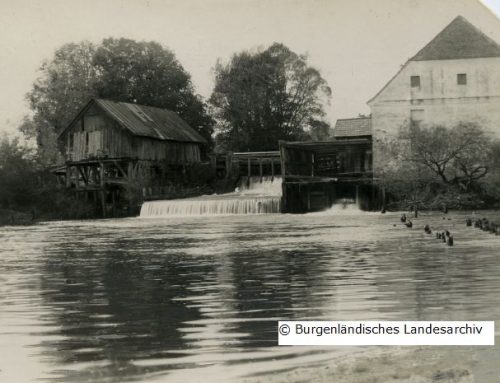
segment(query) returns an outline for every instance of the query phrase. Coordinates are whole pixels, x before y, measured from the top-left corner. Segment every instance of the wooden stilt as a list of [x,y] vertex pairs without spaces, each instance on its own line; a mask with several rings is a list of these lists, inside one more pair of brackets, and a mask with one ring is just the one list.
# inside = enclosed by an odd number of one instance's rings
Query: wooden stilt
[[70,165],[66,165],[66,187],[69,188],[71,187],[71,167]]
[[260,179],[259,182],[262,183],[263,175],[262,158],[259,158],[259,175]]
[[105,197],[106,199],[105,190],[101,189],[100,194],[102,213],[103,218],[107,217],[106,216],[106,204]]
[[116,190],[111,190],[112,204],[112,211],[113,217],[116,217],[116,198],[115,194]]
[[307,200],[307,210],[310,211],[311,207],[310,185],[308,185],[306,186]]
[[105,194],[105,169],[104,164],[101,160],[100,165],[100,190],[102,214],[103,217],[106,217],[106,203],[105,199],[106,195]]
[[311,176],[314,176],[314,170],[315,158],[314,153],[311,153]]
[[250,184],[251,170],[251,162],[250,158],[248,158],[247,165],[247,171],[248,169],[247,176],[247,186],[248,188]]

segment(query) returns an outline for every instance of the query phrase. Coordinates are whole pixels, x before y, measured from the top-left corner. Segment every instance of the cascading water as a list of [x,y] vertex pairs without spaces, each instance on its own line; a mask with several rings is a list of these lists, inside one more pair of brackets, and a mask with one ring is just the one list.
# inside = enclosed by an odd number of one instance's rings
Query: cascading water
[[358,198],[343,198],[335,201],[331,207],[321,212],[322,214],[335,215],[337,216],[340,215],[364,214],[359,205]]
[[280,177],[249,177],[243,177],[234,192],[220,195],[210,195],[192,198],[172,200],[163,200],[146,202],[142,205],[140,216],[144,218],[150,217],[175,216],[192,216],[215,215],[244,214],[259,214],[280,213],[281,209],[281,197],[282,191],[281,187],[282,181]]

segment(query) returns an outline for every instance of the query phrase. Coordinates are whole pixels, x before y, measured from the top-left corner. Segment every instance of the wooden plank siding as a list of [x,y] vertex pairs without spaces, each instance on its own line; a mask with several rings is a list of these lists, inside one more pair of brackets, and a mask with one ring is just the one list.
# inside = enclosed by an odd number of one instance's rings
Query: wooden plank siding
[[200,144],[187,142],[179,142],[163,140],[133,135],[114,121],[102,113],[98,114],[94,108],[91,115],[85,115],[65,132],[66,156],[66,161],[78,161],[103,158],[129,158],[142,160],[163,161],[173,164],[184,164],[200,162]]

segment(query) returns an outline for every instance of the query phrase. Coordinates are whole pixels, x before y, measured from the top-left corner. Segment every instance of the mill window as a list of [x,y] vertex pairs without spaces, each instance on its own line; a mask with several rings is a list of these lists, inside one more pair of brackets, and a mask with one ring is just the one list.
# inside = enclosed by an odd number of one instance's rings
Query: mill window
[[467,75],[464,73],[460,73],[462,74],[457,74],[457,84],[460,85],[466,85],[467,83]]
[[412,89],[413,88],[418,87],[420,87],[420,76],[411,76],[410,80]]

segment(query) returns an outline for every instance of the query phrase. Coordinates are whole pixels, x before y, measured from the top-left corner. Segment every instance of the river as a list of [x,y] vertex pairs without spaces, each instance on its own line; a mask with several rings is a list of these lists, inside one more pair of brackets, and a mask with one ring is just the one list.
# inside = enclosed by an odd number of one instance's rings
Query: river
[[[465,226],[466,213],[421,214],[411,230],[402,226],[396,213],[387,214],[332,211],[318,214],[296,215],[276,214],[50,222],[32,226],[0,228],[0,382],[32,382],[44,380],[59,382],[144,382],[235,381],[258,373],[264,379],[287,369],[324,363],[341,356],[354,356],[367,348],[344,347],[277,347],[277,323],[278,319],[357,320],[494,320],[500,326],[500,237]],[[470,357],[476,358],[474,374],[478,382],[494,382],[500,374],[499,330],[494,347],[470,347]],[[422,230],[426,222],[434,229],[448,229],[454,234],[455,245],[450,248]],[[480,214],[500,221],[500,213],[486,212]]]

